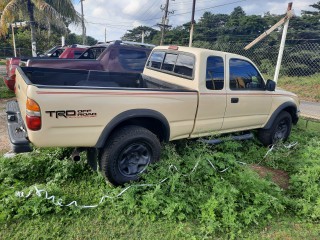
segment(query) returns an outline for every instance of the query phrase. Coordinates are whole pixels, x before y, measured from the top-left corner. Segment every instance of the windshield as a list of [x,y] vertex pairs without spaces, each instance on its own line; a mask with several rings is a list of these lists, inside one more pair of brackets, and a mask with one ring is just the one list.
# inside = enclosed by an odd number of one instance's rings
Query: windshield
[[50,49],[43,53],[43,55],[47,55],[53,53],[56,49],[60,47],[61,46],[55,46],[51,48]]

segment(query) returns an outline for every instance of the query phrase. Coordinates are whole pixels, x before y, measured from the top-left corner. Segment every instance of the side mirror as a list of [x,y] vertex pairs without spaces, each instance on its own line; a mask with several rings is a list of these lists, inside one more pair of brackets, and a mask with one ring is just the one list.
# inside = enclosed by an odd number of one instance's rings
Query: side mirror
[[266,90],[269,91],[275,91],[276,85],[276,83],[272,80],[268,79],[266,85]]

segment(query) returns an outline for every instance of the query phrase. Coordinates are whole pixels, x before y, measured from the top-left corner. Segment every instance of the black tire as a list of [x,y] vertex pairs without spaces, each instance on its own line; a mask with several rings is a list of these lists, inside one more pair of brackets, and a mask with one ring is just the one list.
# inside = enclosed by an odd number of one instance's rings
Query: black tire
[[292,118],[291,116],[288,112],[284,111],[277,116],[270,129],[260,129],[258,133],[258,138],[263,145],[268,146],[276,143],[280,141],[286,141],[288,138],[291,132],[292,124]]
[[140,174],[145,171],[148,165],[159,160],[160,157],[161,145],[157,136],[147,129],[142,127],[130,125],[122,128],[113,133],[109,139],[108,139],[101,156],[100,163],[101,169],[103,174],[111,184],[115,185],[115,186],[139,179]]

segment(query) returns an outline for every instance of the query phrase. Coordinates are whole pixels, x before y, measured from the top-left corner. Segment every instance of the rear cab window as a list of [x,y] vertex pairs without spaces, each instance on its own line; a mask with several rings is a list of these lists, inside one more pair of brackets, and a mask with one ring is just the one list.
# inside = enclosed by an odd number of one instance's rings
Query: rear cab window
[[180,76],[191,80],[193,79],[194,73],[195,59],[194,55],[190,54],[191,53],[177,52],[155,51],[151,53],[151,54],[146,67],[152,69],[169,74]]

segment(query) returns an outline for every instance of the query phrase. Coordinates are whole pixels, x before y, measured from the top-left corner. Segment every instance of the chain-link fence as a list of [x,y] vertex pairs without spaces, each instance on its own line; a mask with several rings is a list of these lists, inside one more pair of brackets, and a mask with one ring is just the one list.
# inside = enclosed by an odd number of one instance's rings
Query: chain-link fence
[[[0,48],[0,58],[12,57],[14,56],[14,52],[13,48]],[[20,57],[31,56],[31,49],[23,48],[16,48],[17,57]]]
[[[294,44],[286,45],[281,66],[280,76],[311,76],[318,73],[320,74],[320,43],[304,43],[302,44]],[[195,42],[193,46],[234,53],[245,56],[252,60],[259,68],[261,72],[271,77],[274,73],[279,51],[279,44],[270,46],[266,43],[258,44],[246,51],[244,48],[248,43],[225,43],[221,44],[204,42]],[[11,57],[14,55],[12,48],[0,48],[0,58]],[[17,56],[19,57],[31,55],[31,49],[17,48]]]
[[[311,76],[315,74],[320,73],[320,44],[316,43],[305,43],[303,44],[287,45],[286,44],[282,61],[280,75],[283,76]],[[271,46],[264,44],[257,45],[248,50],[243,50],[247,43],[227,43],[219,44],[199,43],[195,42],[194,46],[233,53],[245,56],[252,60],[259,68],[261,72],[269,76],[273,76],[278,56],[279,50],[279,44]]]

